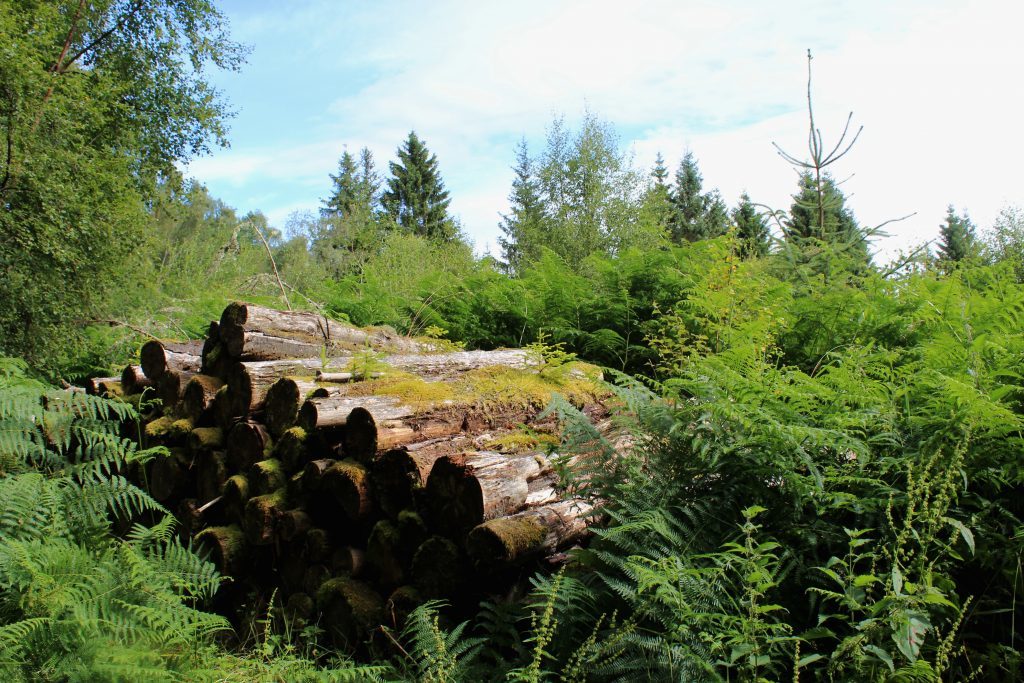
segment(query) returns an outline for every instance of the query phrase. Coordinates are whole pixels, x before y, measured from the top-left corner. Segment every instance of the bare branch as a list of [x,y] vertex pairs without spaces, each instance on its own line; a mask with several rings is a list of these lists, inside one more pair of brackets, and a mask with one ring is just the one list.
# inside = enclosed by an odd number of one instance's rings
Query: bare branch
[[268,242],[254,221],[250,220],[247,222],[251,226],[263,243],[270,259],[274,274],[288,310],[291,311],[292,309],[286,290],[281,278],[271,249]]

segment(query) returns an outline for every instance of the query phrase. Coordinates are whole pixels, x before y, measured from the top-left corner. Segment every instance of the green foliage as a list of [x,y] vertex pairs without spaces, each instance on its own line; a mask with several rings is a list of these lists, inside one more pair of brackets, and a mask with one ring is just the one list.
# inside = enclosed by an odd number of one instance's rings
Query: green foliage
[[398,161],[390,163],[390,177],[381,199],[385,211],[400,228],[408,233],[441,241],[453,241],[457,236],[457,229],[448,213],[449,197],[439,172],[437,159],[412,130],[404,143],[397,150]]
[[686,151],[675,176],[675,185],[671,192],[670,198],[672,210],[669,220],[672,241],[678,244],[716,237],[725,233],[728,219],[726,207],[716,189],[707,193],[702,193],[703,179],[692,152]]
[[937,249],[938,260],[944,267],[949,268],[969,258],[976,257],[979,251],[979,246],[975,231],[975,227],[966,214],[957,215],[953,206],[949,205],[945,221],[940,227],[940,239]]
[[157,179],[174,173],[173,163],[203,152],[211,141],[223,144],[227,111],[206,79],[207,67],[236,68],[244,52],[227,38],[222,15],[205,0],[141,3],[118,0],[90,3],[17,1],[0,9],[0,135],[0,236],[5,246],[0,261],[0,352],[20,354],[36,361],[51,360],[79,338],[80,321],[98,318],[110,306],[112,294],[124,286],[129,269],[123,267],[142,242],[147,200],[151,199]]

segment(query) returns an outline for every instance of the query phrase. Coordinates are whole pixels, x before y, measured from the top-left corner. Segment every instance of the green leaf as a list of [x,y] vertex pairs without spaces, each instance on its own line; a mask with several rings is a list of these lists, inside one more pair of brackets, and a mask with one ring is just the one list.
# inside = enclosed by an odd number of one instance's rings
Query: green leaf
[[893,659],[890,654],[881,648],[875,645],[870,644],[864,646],[865,651],[872,653],[877,658],[887,665],[891,673],[895,671]]
[[911,663],[916,662],[924,638],[931,625],[926,614],[915,611],[905,611],[897,614],[897,625],[892,637],[900,650]]
[[973,533],[967,526],[960,521],[949,517],[945,517],[942,519],[958,530],[961,536],[970,549],[972,555],[975,555],[975,541]]

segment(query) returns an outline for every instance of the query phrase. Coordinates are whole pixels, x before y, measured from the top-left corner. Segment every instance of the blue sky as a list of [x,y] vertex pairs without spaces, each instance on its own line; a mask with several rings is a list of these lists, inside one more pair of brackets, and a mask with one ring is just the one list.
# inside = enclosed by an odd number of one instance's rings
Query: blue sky
[[717,187],[731,204],[746,189],[755,201],[785,209],[797,179],[771,146],[772,141],[801,156],[806,144],[806,49],[814,50],[816,117],[826,141],[834,139],[850,110],[865,130],[855,149],[835,170],[858,218],[868,226],[916,211],[917,216],[887,228],[892,235],[877,246],[884,257],[935,236],[948,203],[967,210],[981,228],[990,225],[1003,206],[1024,204],[1019,160],[1024,159],[1024,135],[1020,133],[1023,3],[1008,1],[905,0],[844,2],[542,1],[294,1],[233,0],[220,3],[230,20],[233,36],[253,49],[241,73],[213,76],[237,112],[231,127],[232,148],[193,161],[187,172],[239,211],[260,209],[281,229],[294,211],[316,211],[343,149],[371,148],[384,175],[397,146],[413,128],[437,156],[456,214],[479,251],[495,248],[499,212],[506,210],[515,142],[524,137],[539,151],[547,125],[560,113],[573,125],[587,108],[614,124],[638,167],[648,169],[660,150],[673,170],[686,149],[694,151],[708,187]]

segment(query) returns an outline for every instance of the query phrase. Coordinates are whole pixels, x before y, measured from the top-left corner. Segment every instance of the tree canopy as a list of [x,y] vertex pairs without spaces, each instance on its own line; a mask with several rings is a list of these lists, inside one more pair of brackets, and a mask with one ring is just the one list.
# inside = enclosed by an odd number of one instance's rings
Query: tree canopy
[[441,177],[437,158],[416,135],[415,131],[411,131],[407,139],[397,150],[398,160],[389,163],[391,175],[381,199],[384,209],[396,224],[408,232],[426,237],[448,241],[456,239],[457,229],[448,213],[450,198]]

